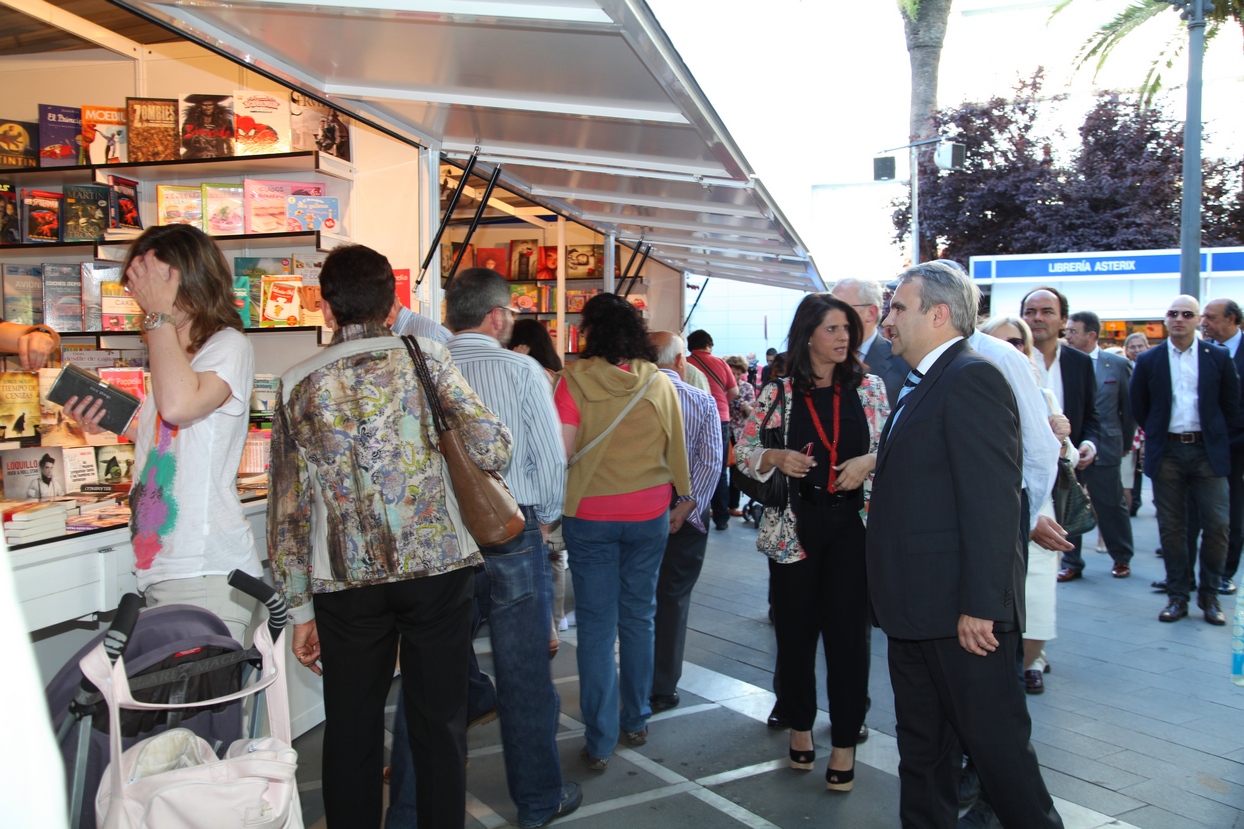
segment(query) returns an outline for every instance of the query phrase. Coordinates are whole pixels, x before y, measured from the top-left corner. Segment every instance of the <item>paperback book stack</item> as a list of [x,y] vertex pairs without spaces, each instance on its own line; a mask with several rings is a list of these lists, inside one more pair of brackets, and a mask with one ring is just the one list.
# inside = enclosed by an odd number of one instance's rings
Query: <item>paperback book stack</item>
[[62,501],[44,501],[30,503],[24,506],[17,506],[3,511],[3,525],[6,544],[11,546],[59,537],[65,534],[69,505]]

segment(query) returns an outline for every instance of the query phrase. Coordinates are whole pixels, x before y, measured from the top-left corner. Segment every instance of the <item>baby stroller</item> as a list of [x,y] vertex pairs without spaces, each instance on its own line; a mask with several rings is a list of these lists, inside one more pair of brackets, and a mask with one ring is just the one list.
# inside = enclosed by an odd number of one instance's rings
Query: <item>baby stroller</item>
[[[297,756],[290,746],[288,701],[284,673],[284,649],[274,646],[287,618],[284,600],[258,580],[235,570],[228,583],[266,603],[269,613],[268,625],[256,631],[254,648],[244,651],[214,614],[192,606],[169,606],[138,614],[139,597],[125,595],[111,629],[88,646],[49,684],[48,695],[70,779],[70,826],[74,829],[96,826],[114,829],[134,827],[302,827],[301,810],[294,780]],[[263,716],[257,700],[264,697],[271,736],[258,738]],[[244,704],[250,698],[250,739],[243,739]],[[88,794],[94,797],[94,818],[82,807]]]
[[748,503],[741,508],[743,515],[744,524],[750,522],[754,528],[758,528],[765,507],[758,502],[749,498]]

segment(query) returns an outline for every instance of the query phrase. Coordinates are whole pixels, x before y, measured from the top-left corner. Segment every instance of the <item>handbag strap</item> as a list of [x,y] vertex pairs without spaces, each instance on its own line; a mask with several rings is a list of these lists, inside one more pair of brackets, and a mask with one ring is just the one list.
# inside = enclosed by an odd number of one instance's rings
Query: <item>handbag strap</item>
[[448,431],[447,422],[427,364],[425,356],[415,337],[408,335],[401,337],[413,361],[427,400],[427,404],[432,414],[434,427],[438,434]]
[[[776,388],[776,397],[767,412],[760,425],[760,430],[764,430],[777,407],[780,403],[783,411],[784,423],[785,427],[785,419],[786,409],[785,400],[784,383],[780,380],[770,381]],[[762,387],[761,393],[764,392]]]
[[656,370],[643,387],[633,394],[631,399],[610,425],[570,458],[567,464],[567,468],[571,467],[582,457],[609,435],[612,431],[645,395],[648,389],[661,373]]

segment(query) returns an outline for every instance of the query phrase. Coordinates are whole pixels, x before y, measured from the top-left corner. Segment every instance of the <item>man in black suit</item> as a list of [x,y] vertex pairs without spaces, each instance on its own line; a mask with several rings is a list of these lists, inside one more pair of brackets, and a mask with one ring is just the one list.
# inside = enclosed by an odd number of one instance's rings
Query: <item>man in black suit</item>
[[[1087,355],[1062,343],[1060,338],[1067,328],[1069,309],[1068,299],[1053,287],[1040,287],[1027,294],[1021,302],[1021,315],[1032,331],[1034,347],[1033,361],[1043,387],[1050,390],[1058,401],[1071,426],[1070,439],[1080,452],[1076,469],[1083,470],[1095,461],[1100,431],[1100,426],[1095,403],[1097,388],[1092,361]],[[1082,561],[1079,569],[1068,564],[1058,573],[1058,581],[1063,582],[1081,578]],[[1073,544],[1079,544],[1079,539],[1068,537]]]
[[[1236,591],[1235,578],[1244,548],[1244,428],[1233,432],[1230,444],[1231,465],[1228,478],[1229,498],[1229,536],[1225,565],[1219,577],[1219,595],[1233,595]],[[1241,326],[1244,322],[1244,313],[1237,302],[1228,298],[1219,298],[1205,304],[1202,319],[1202,328],[1207,338],[1227,349],[1232,358],[1238,375],[1244,379],[1244,349],[1240,348],[1242,337]],[[1194,502],[1190,502],[1188,535],[1190,569],[1195,567],[1200,525]],[[1244,381],[1241,385],[1241,416],[1244,417]]]
[[1031,723],[1016,675],[1016,655],[1023,626],[1024,570],[1021,542],[1022,452],[1018,408],[1006,379],[994,365],[969,348],[964,338],[973,332],[979,294],[966,275],[942,262],[913,267],[901,275],[886,320],[894,351],[913,369],[883,434],[878,457],[866,545],[869,588],[875,620],[889,638],[889,666],[895,697],[901,785],[900,816],[904,826],[953,828],[958,816],[957,786],[963,748],[975,758],[984,791],[1002,823],[1009,827],[1061,827],[1029,740]]
[[1234,364],[1226,349],[1197,340],[1195,333],[1201,318],[1199,302],[1191,296],[1179,296],[1172,301],[1166,313],[1167,343],[1138,356],[1131,386],[1132,409],[1146,436],[1145,472],[1154,481],[1154,497],[1167,576],[1168,604],[1159,615],[1159,621],[1174,622],[1186,616],[1194,574],[1190,572],[1186,534],[1188,497],[1194,497],[1203,530],[1202,567],[1198,604],[1210,624],[1225,625],[1225,617],[1219,605],[1217,575],[1223,571],[1229,536],[1229,489],[1227,481],[1231,465],[1230,439],[1238,428],[1240,386]]
[[[1090,310],[1071,314],[1066,332],[1067,345],[1088,355],[1092,363],[1096,380],[1096,409],[1100,424],[1096,460],[1080,472],[1080,477],[1089,490],[1103,541],[1114,563],[1110,573],[1116,578],[1130,577],[1130,562],[1134,555],[1133,535],[1120,470],[1123,457],[1131,451],[1135,432],[1135,422],[1131,413],[1129,390],[1132,365],[1125,357],[1105,352],[1097,345],[1102,326],[1099,317]],[[1064,567],[1083,572],[1085,563],[1081,553],[1082,537],[1074,537],[1072,551],[1064,555]]]
[[879,376],[885,384],[888,402],[894,407],[909,369],[901,357],[893,354],[890,342],[881,334],[879,326],[883,294],[881,285],[876,282],[847,278],[838,281],[830,291],[831,295],[849,304],[857,310],[863,324],[863,336],[856,355],[867,367],[867,373]]

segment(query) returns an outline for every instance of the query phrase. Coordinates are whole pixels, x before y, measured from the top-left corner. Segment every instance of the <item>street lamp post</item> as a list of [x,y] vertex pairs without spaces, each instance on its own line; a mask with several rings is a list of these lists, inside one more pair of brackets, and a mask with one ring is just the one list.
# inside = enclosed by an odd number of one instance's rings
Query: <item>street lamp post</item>
[[1189,36],[1189,65],[1183,163],[1183,184],[1180,239],[1181,245],[1180,292],[1199,299],[1201,283],[1201,205],[1202,183],[1201,154],[1202,120],[1202,69],[1205,39],[1206,13],[1214,10],[1212,0],[1161,0],[1173,5],[1187,25]]
[[[947,138],[939,136],[880,151],[886,153],[909,148],[910,158],[911,219],[912,265],[920,264],[920,247],[919,212],[918,153],[921,148],[933,145],[942,145],[951,146]],[[957,149],[956,162],[952,164],[951,160],[938,160],[938,166],[944,169],[957,169],[962,163],[963,149],[962,145],[954,145]],[[891,161],[884,174],[879,173],[880,168],[874,163],[874,177],[879,180],[893,178],[893,165]]]

